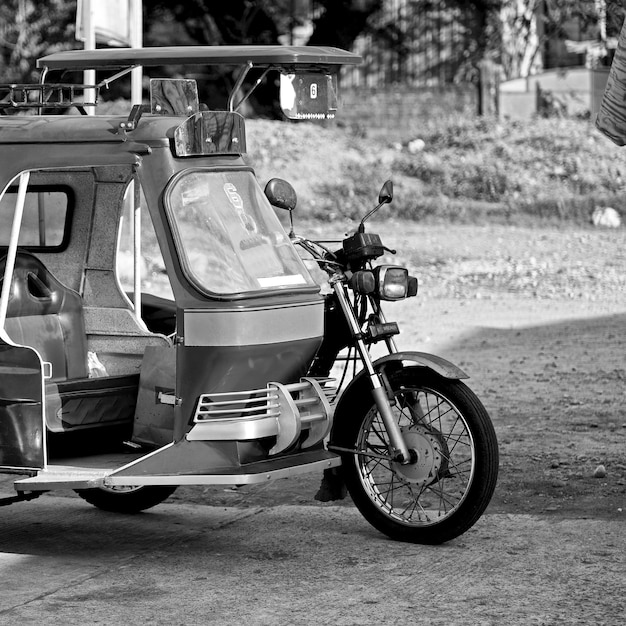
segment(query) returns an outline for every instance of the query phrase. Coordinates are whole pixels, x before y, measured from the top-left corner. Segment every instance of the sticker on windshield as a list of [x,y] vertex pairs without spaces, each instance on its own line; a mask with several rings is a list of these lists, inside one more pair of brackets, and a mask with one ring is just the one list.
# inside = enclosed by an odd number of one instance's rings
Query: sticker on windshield
[[223,187],[224,191],[232,205],[239,211],[243,211],[244,206],[242,197],[238,192],[234,184],[230,183],[225,183]]
[[224,183],[223,189],[230,203],[236,210],[242,225],[247,231],[255,233],[258,232],[258,227],[253,217],[244,210],[244,202],[235,185],[231,183]]
[[277,287],[282,286],[306,284],[306,280],[303,275],[296,274],[298,275],[286,275],[270,277],[259,277],[257,279],[261,287]]

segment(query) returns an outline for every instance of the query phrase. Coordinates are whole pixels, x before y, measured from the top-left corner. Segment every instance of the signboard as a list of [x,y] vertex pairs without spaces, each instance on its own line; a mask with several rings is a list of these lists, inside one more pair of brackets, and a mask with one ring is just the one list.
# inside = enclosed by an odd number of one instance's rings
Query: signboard
[[76,32],[76,39],[83,42],[87,42],[89,35],[89,23],[87,13],[91,9],[91,23],[94,30],[96,43],[108,46],[132,47],[132,33],[131,6],[132,0],[109,0],[96,2],[95,0],[78,0],[77,5]]

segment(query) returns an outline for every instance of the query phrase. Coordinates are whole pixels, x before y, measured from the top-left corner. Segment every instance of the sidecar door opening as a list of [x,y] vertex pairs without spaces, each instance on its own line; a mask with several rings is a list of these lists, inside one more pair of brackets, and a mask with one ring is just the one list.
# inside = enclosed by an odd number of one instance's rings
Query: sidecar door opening
[[20,469],[44,469],[47,461],[46,433],[70,433],[119,432],[118,441],[131,436],[145,349],[149,346],[171,347],[171,342],[163,334],[149,330],[120,286],[116,265],[116,245],[126,197],[134,179],[135,169],[131,166],[102,166],[41,170],[24,173],[8,185],[0,197],[0,280],[2,287],[0,302],[0,467]]

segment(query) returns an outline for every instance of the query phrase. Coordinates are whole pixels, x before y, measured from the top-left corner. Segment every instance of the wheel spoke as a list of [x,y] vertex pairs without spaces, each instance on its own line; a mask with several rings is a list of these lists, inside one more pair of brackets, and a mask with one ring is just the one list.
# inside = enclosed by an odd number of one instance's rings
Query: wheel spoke
[[401,461],[394,455],[386,427],[377,408],[371,398],[351,396],[356,401],[354,414],[350,417],[348,404],[343,415],[338,416],[331,449],[342,454],[346,484],[356,506],[373,526],[394,539],[428,544],[446,541],[465,532],[485,509],[494,491],[498,465],[497,442],[489,416],[480,401],[462,381],[447,379],[426,368],[409,366],[387,371],[388,381],[395,398],[391,403],[392,414],[410,454],[410,460]]
[[[408,490],[412,497],[409,501],[409,504],[405,508],[400,514],[408,520],[412,520],[416,510],[419,505],[419,499],[414,496],[411,489],[408,485]],[[409,509],[411,509],[409,514],[407,516],[406,514]]]
[[[458,504],[458,498],[453,501],[452,498],[453,498],[452,494],[448,494],[444,492],[443,485],[443,479],[438,485],[438,489],[431,485],[427,489],[438,497],[440,502],[443,507],[444,513],[447,513],[451,509]],[[450,504],[450,509],[446,509],[446,504]]]
[[[384,425],[381,418],[376,413],[377,417],[372,421],[372,428],[370,432],[381,442],[384,448],[388,450],[389,444],[388,440],[386,438],[386,430],[384,429]],[[369,436],[368,438],[368,444],[369,442]]]
[[471,479],[474,464],[474,460],[470,458],[452,462],[447,469],[448,469],[446,476],[450,478],[457,478],[466,482],[468,484]]
[[464,418],[449,400],[431,389],[403,388],[397,392],[394,410],[398,424],[415,441],[424,443],[419,445],[429,446],[439,459],[432,467],[431,475],[427,478],[427,466],[403,469],[388,457],[390,444],[386,429],[377,408],[373,407],[364,420],[356,446],[356,461],[364,487],[374,503],[389,516],[405,524],[416,525],[432,524],[451,514],[464,498],[470,484],[474,465],[473,442]]

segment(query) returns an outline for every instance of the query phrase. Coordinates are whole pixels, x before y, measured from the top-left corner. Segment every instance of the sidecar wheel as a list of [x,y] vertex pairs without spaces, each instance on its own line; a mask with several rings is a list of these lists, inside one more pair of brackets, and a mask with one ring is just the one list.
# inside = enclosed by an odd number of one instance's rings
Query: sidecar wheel
[[336,429],[333,441],[338,447],[353,449],[359,453],[342,453],[343,472],[348,490],[357,508],[374,527],[394,540],[425,544],[439,544],[461,535],[477,521],[486,508],[495,490],[499,461],[496,435],[486,410],[472,391],[460,381],[447,379],[422,368],[404,368],[389,377],[397,404],[392,407],[414,460],[406,466],[390,459],[389,440],[380,415],[372,399],[363,393],[352,415],[336,416]]
[[77,494],[86,501],[100,509],[112,512],[134,514],[158,505],[165,500],[176,490],[176,486],[132,486],[130,487],[104,487],[80,490],[76,490]]

